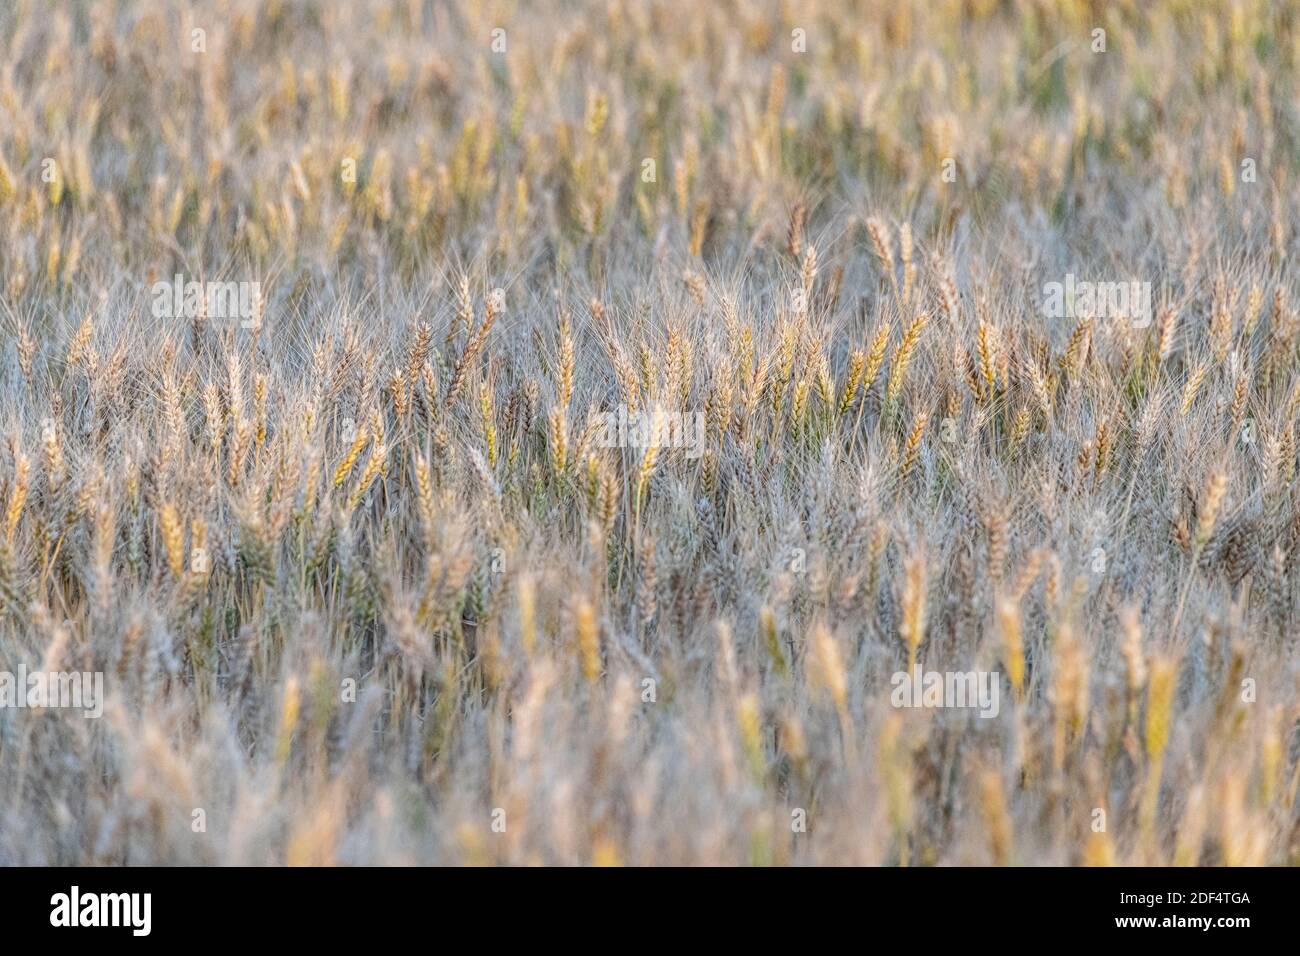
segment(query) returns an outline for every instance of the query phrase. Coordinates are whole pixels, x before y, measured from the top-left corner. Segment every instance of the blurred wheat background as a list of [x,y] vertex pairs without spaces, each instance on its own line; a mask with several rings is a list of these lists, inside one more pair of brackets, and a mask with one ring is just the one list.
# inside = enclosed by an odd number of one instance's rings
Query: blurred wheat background
[[[0,666],[104,672],[106,714],[0,709],[0,864],[1279,864],[1299,861],[1296,422],[1300,407],[1300,294],[1292,268],[1300,206],[1300,6],[1292,2],[750,2],[586,2],[8,0],[0,19]],[[997,671],[1000,713],[892,708],[890,676],[913,662],[934,671]],[[607,448],[595,439],[601,415],[619,406],[699,411],[707,426],[701,455],[677,447]],[[156,315],[151,286],[175,277],[261,284],[253,323]],[[1066,277],[1151,283],[1152,320],[1044,314],[1042,287]]]

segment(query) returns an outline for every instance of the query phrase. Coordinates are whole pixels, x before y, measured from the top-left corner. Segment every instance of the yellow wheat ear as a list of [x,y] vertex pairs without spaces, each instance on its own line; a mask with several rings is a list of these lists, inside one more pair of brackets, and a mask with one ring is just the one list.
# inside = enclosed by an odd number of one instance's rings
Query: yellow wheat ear
[[919,456],[921,440],[929,420],[929,415],[925,412],[921,412],[915,417],[913,427],[905,443],[902,460],[899,471],[900,487],[909,475]]
[[1145,750],[1147,758],[1147,771],[1140,812],[1140,820],[1143,840],[1149,847],[1154,845],[1156,821],[1163,769],[1168,741],[1178,668],[1176,657],[1162,655],[1151,662],[1147,696],[1147,708],[1145,728]]
[[900,635],[907,652],[907,670],[910,675],[915,668],[918,649],[924,637],[925,617],[925,560],[922,554],[916,553],[906,561],[902,598],[902,619],[900,627]]
[[783,676],[787,671],[787,664],[778,633],[775,615],[770,607],[764,606],[760,613],[760,630],[764,647],[777,673]]
[[551,409],[548,420],[548,431],[550,454],[550,461],[553,474],[557,477],[562,476],[565,472],[568,460],[568,428],[566,415],[562,406]]
[[888,382],[886,388],[886,401],[889,406],[894,406],[901,391],[906,374],[921,334],[929,320],[928,313],[919,313],[908,326],[891,362]]
[[1215,471],[1207,480],[1199,508],[1194,543],[1198,549],[1204,546],[1213,533],[1217,519],[1227,488],[1227,474],[1222,471]]
[[1168,742],[1171,713],[1177,674],[1177,661],[1173,658],[1164,655],[1151,661],[1148,687],[1145,741],[1148,760],[1157,765],[1162,759]]
[[296,676],[290,676],[285,684],[281,702],[280,723],[275,751],[277,763],[282,765],[288,760],[294,734],[297,729],[301,705],[301,697],[299,683]]
[[381,441],[376,440],[372,447],[371,453],[363,471],[347,502],[347,511],[355,510],[371,486],[376,480],[385,467],[387,460],[387,446]]
[[1007,808],[1004,790],[999,772],[990,768],[979,775],[979,804],[988,837],[990,850],[995,865],[1004,866],[1009,862],[1012,850],[1012,822]]
[[814,627],[810,640],[809,675],[810,682],[827,693],[838,712],[842,713],[846,712],[847,702],[847,682],[839,646],[831,632],[823,622]]
[[584,599],[578,605],[575,616],[577,646],[582,674],[589,683],[595,683],[600,676],[601,668],[599,631],[594,604]]
[[1021,629],[1019,602],[1007,596],[997,600],[996,617],[1003,645],[1003,659],[1017,704],[1023,702],[1025,666]]
[[29,489],[30,459],[20,452],[16,454],[15,475],[5,512],[5,540],[7,545],[12,548],[16,530],[22,515]]
[[160,528],[169,568],[174,579],[178,580],[182,579],[185,563],[185,556],[183,544],[183,528],[178,511],[173,504],[164,504],[159,516]]

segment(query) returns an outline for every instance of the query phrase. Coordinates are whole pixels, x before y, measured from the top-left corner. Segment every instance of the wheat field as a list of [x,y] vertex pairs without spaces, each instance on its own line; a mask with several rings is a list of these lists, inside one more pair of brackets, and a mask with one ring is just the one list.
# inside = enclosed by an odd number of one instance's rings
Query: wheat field
[[[1247,865],[1300,863],[1297,422],[1300,411],[1300,290],[1290,260],[1300,247],[1300,6],[1293,2],[967,0],[639,2],[9,0],[0,19],[0,670],[102,675],[102,717],[59,706],[0,706],[0,864]],[[971,674],[984,706],[899,706],[897,676]]]

